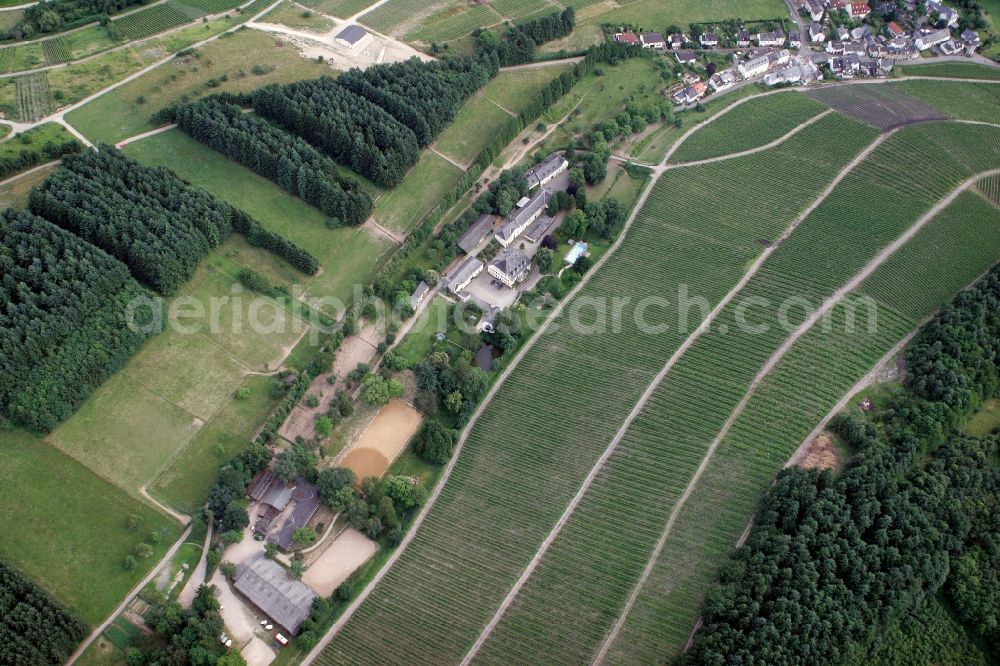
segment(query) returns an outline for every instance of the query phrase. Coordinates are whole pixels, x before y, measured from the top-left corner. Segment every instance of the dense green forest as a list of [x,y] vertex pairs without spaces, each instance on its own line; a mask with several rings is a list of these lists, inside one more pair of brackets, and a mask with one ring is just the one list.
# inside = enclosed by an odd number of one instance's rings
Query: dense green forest
[[502,38],[483,28],[475,32],[479,52],[495,54],[501,67],[527,63],[534,60],[536,47],[546,42],[565,37],[571,33],[575,24],[575,12],[571,6],[560,12],[554,12],[532,20],[519,23],[511,28]]
[[30,194],[30,209],[35,213],[91,242],[129,266],[136,278],[165,295],[171,295],[194,274],[200,259],[221,243],[231,230],[231,210],[203,190],[190,187],[168,169],[144,167],[110,146],[102,146],[99,151],[90,151],[64,159],[64,166]]
[[284,189],[318,208],[333,219],[331,226],[362,224],[371,212],[372,200],[355,179],[340,177],[332,161],[318,152],[302,139],[283,131],[266,121],[252,115],[243,113],[240,107],[217,98],[209,98],[172,107],[167,112],[185,133],[276,183]]
[[440,62],[425,63],[417,60],[351,71],[336,80],[326,77],[279,86],[271,85],[252,92],[252,106],[257,113],[301,137],[334,159],[385,187],[396,187],[418,159],[420,146],[427,144],[450,122],[465,99],[490,79],[497,71],[496,60],[488,57],[467,58],[457,57]]
[[58,603],[44,591],[16,570],[0,562],[0,664],[63,664],[87,633],[86,625]]
[[1000,517],[995,510],[1000,500],[999,434],[976,439],[961,434],[958,428],[990,398],[997,396],[1000,368],[1000,269],[995,269],[973,288],[961,294],[921,331],[906,352],[907,382],[881,401],[873,416],[843,415],[832,426],[856,452],[852,465],[841,475],[793,467],[781,473],[761,504],[749,539],[720,574],[720,583],[706,596],[702,627],[681,663],[854,663],[879,650],[885,637],[916,614],[940,591],[958,617],[995,655],[1000,654]]
[[125,266],[87,242],[31,214],[7,210],[0,217],[0,369],[0,410],[14,421],[35,429],[48,430],[73,412],[97,385],[122,366],[147,335],[127,327],[125,317],[129,302],[149,294],[132,279]]

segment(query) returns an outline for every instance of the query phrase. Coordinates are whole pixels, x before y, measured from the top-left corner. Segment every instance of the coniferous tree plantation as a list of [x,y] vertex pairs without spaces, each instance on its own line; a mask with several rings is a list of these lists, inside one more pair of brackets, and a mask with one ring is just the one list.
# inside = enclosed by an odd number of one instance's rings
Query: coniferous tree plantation
[[763,500],[748,541],[721,572],[719,585],[706,596],[702,626],[682,664],[761,663],[806,664],[856,662],[877,651],[886,632],[909,618],[941,591],[957,617],[996,658],[1000,653],[1000,517],[995,509],[1000,500],[999,433],[979,438],[963,435],[958,429],[1000,388],[1000,269],[995,269],[975,287],[961,294],[923,329],[907,351],[907,384],[890,395],[871,417],[839,416],[832,426],[856,452],[854,464],[841,475],[792,467],[784,471]]
[[427,63],[416,60],[351,71],[336,80],[326,77],[281,86],[273,85],[253,91],[252,104],[256,112],[302,138],[334,159],[384,187],[396,187],[419,158],[419,147],[429,144],[453,118],[465,100],[498,72],[498,60],[488,54],[473,58],[452,58],[439,62]]
[[149,295],[131,276],[125,265],[87,242],[32,214],[7,210],[0,217],[0,368],[0,411],[13,420],[36,430],[48,430],[72,413],[103,380],[120,368],[147,335],[126,325],[127,306],[134,299]]
[[190,187],[167,169],[144,167],[111,147],[103,145],[99,151],[90,151],[65,159],[63,166],[30,195],[30,207],[33,212],[82,237],[125,263],[139,280],[165,295],[171,295],[193,275],[200,259],[221,243],[232,229],[230,209],[203,190]]
[[216,98],[208,98],[197,102],[182,104],[170,109],[169,114],[182,130],[194,138],[274,182],[284,189],[316,207],[325,214],[347,225],[361,225],[371,212],[372,200],[355,179],[339,177],[332,161],[318,152],[302,139],[285,132],[266,121],[242,112],[239,106]]
[[0,664],[49,664],[64,663],[87,633],[87,626],[59,604],[43,590],[16,570],[0,562]]

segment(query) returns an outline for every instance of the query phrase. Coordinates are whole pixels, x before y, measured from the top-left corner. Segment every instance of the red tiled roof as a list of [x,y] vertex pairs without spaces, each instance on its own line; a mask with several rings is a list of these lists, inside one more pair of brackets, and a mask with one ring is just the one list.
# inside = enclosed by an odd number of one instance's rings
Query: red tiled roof
[[634,33],[630,32],[626,32],[617,34],[616,34],[615,38],[617,42],[632,44],[638,44],[638,38]]

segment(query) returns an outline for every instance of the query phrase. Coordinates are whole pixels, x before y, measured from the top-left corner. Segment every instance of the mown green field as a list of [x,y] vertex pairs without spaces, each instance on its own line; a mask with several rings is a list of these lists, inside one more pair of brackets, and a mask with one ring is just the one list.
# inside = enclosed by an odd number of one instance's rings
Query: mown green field
[[[376,655],[383,661],[424,660],[432,662],[459,661],[490,617],[655,373],[688,334],[675,327],[652,334],[640,332],[634,306],[646,296],[676,297],[677,286],[683,283],[710,302],[716,302],[738,281],[748,261],[763,250],[757,239],[776,235],[872,136],[856,123],[831,115],[779,147],[744,159],[667,172],[617,251],[594,275],[579,297],[629,297],[614,335],[591,308],[567,307],[553,323],[559,327],[542,335],[503,384],[473,429],[448,481],[413,542],[319,659],[321,663],[366,663]],[[718,205],[691,216],[683,213],[717,188],[719,182],[747,183]],[[816,141],[823,141],[822,161],[811,158]],[[432,624],[418,621],[429,614],[442,620]],[[771,189],[766,202],[756,192]],[[692,328],[703,314],[691,313]],[[597,323],[598,335],[587,328]],[[666,316],[657,308],[657,321]]]
[[495,136],[495,130],[512,118],[510,114],[485,96],[477,95],[462,107],[453,124],[438,140],[433,146],[436,151],[467,167],[473,162],[480,152]]
[[729,113],[704,128],[685,141],[671,157],[671,162],[685,162],[716,157],[759,147],[778,139],[796,127],[828,109],[825,105],[806,96],[793,93],[782,93],[761,97],[742,104]]
[[[378,223],[394,231],[406,233],[418,223],[456,183],[464,171],[459,167],[429,150],[425,150],[417,163],[408,173],[400,185],[377,200],[372,215]],[[445,139],[444,134],[439,141]]]
[[[138,501],[76,461],[37,437],[18,431],[0,430],[0,527],[6,536],[0,540],[0,558],[23,571],[61,601],[71,607],[90,625],[98,625],[165,552],[179,534],[178,525],[146,504]],[[133,553],[137,543],[148,542],[150,531],[158,531],[163,536],[151,560],[140,559],[136,570],[127,573],[122,566],[123,557]],[[127,529],[126,522],[130,515],[140,516],[142,527],[134,532]]]
[[973,63],[951,62],[941,62],[943,63],[916,64],[894,67],[894,74],[909,76],[928,76],[952,78],[972,78],[1000,80],[1000,68],[992,67]]

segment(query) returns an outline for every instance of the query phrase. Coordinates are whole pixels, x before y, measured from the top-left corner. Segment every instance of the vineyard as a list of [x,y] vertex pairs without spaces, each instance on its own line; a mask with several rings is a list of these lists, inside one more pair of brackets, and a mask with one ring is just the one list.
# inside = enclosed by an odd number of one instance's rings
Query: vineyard
[[491,25],[500,21],[500,17],[486,5],[474,5],[467,9],[456,13],[446,10],[440,14],[431,16],[417,29],[407,35],[407,39],[414,39],[426,42],[448,41],[472,32],[474,29]]
[[557,7],[546,0],[497,0],[489,5],[498,13],[505,18],[514,19],[521,19],[529,15],[537,12],[554,11]]
[[938,119],[946,119],[948,116],[921,99],[881,85],[851,85],[847,86],[825,87],[809,89],[805,94],[843,113],[884,131],[914,123]]
[[1000,176],[994,176],[992,177],[986,178],[979,182],[977,186],[985,197],[1000,207]]
[[716,157],[759,147],[778,139],[799,125],[829,108],[807,96],[792,92],[788,92],[755,98],[738,106],[693,135],[682,144],[670,159],[674,162],[685,162]]
[[[714,578],[715,568],[731,551],[763,489],[792,452],[843,394],[931,310],[927,309],[911,319],[888,307],[879,307],[877,332],[848,333],[847,313],[866,314],[866,305],[853,300],[834,309],[830,327],[815,326],[796,344],[758,388],[717,451],[710,466],[678,518],[673,531],[611,654],[612,660],[625,659],[644,650],[669,648],[673,653],[685,643],[705,590]],[[999,249],[995,219],[989,232],[993,254],[980,263],[963,258],[953,276],[940,283],[930,279],[955,265],[955,256],[923,252],[920,248],[952,230],[969,240],[989,218],[969,218],[960,212],[965,202],[954,204],[876,271],[867,284],[881,284],[886,276],[903,273],[911,279],[895,281],[893,288],[880,288],[881,295],[889,301],[904,303],[916,313],[913,302],[940,304],[993,263]]]
[[0,73],[5,73],[10,71],[13,69],[15,60],[15,47],[8,47],[0,49]]
[[56,38],[48,39],[42,42],[46,63],[50,65],[70,61],[70,49],[64,37],[57,37]]
[[360,23],[370,26],[375,30],[384,34],[389,34],[392,30],[412,17],[419,14],[436,3],[436,0],[391,0],[358,18]]
[[16,84],[18,111],[18,119],[22,121],[35,121],[50,114],[53,110],[52,101],[47,77],[44,71],[17,77]]
[[954,118],[987,122],[1000,123],[1000,83],[978,83],[974,84],[948,81],[903,81],[890,84],[893,88],[919,98]]
[[170,4],[159,4],[128,15],[114,21],[115,25],[119,27],[123,36],[130,40],[140,39],[189,22],[191,18],[186,14]]
[[313,8],[322,13],[342,18],[346,18],[354,15],[362,11],[367,7],[373,4],[375,0],[311,0],[304,2],[300,4]]
[[[641,332],[633,316],[635,303],[644,297],[674,297],[682,283],[695,295],[716,303],[739,280],[748,262],[762,251],[761,238],[775,238],[874,134],[841,116],[828,116],[778,147],[747,158],[672,171],[664,175],[618,251],[594,276],[581,295],[631,298],[621,317],[621,331],[594,334],[570,323],[594,324],[596,313],[570,306],[553,322],[558,332],[547,332],[529,349],[517,370],[503,384],[474,427],[442,493],[406,552],[320,657],[320,663],[425,662],[459,661],[477,636],[654,375],[704,315],[696,307],[686,330],[676,326],[654,335]],[[717,190],[719,182],[746,183],[707,211],[697,203]],[[430,624],[420,619],[432,616],[439,620]],[[668,261],[662,247],[672,248]]]
[[184,11],[185,7],[200,11],[191,18],[200,18],[201,15],[221,13],[232,9],[242,3],[242,0],[171,0],[177,9]]

